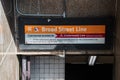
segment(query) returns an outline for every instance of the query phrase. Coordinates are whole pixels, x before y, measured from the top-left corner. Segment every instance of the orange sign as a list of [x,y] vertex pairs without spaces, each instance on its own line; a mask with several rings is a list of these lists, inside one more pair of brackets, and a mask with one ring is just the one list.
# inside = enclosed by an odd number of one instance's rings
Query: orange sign
[[25,34],[105,34],[105,25],[25,25],[25,29],[24,27],[25,31]]

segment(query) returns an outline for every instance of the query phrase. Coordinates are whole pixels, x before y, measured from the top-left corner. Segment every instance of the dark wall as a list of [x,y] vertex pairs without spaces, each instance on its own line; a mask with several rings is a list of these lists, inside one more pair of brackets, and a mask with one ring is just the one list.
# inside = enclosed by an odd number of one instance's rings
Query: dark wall
[[114,16],[115,6],[115,0],[66,0],[68,1],[67,4],[67,14],[70,18],[71,16],[74,17],[79,17],[77,16],[81,17],[85,17],[100,16],[107,16],[111,15]]
[[94,66],[89,66],[86,64],[73,64],[75,65],[71,64],[66,64],[65,67],[66,65],[65,70],[65,80],[113,80],[113,65],[111,64],[97,64]]
[[[101,16],[114,16],[115,12],[115,0],[66,0],[66,12],[68,17],[86,17]],[[35,13],[33,14],[42,13],[46,13],[44,14],[48,13],[53,14],[51,13],[58,14],[62,14],[64,10],[64,0],[18,0],[18,6],[19,10],[23,13]]]

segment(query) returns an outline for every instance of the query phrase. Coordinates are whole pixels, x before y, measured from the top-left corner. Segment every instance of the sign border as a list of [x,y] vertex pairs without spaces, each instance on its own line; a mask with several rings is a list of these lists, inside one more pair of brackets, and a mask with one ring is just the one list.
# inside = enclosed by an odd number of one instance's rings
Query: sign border
[[[18,24],[19,38],[19,42],[20,46],[22,44],[23,46],[27,46],[27,48],[25,49],[21,48],[21,49],[26,50],[32,50],[32,48],[29,48],[29,46],[35,47],[34,49],[37,50],[65,50],[63,49],[68,50],[109,50],[113,48],[113,34],[114,30],[113,28],[115,24],[115,22],[114,17],[102,17],[86,18],[46,18],[38,17],[24,16],[20,16],[18,19]],[[48,45],[44,45],[42,46],[47,46],[45,48],[39,47],[38,49],[36,46],[40,45],[41,46],[43,45],[42,44],[38,44],[34,45],[35,44],[28,45],[30,44],[25,44],[25,39],[24,26],[27,25],[106,25],[105,41],[105,44],[60,44],[54,45],[56,44],[52,44],[49,46],[56,46],[56,48],[52,49],[47,48]]]

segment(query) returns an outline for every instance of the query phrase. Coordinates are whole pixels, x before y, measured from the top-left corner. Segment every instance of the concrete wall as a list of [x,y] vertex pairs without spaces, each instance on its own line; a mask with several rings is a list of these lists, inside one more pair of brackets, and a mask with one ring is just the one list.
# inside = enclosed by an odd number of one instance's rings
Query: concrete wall
[[66,5],[64,5],[64,0],[35,0],[37,1],[31,0],[18,0],[19,4],[18,5],[19,10],[23,13],[27,13],[27,14],[31,13],[35,14],[39,13],[52,14],[62,14],[64,10],[65,6],[66,7],[66,11],[67,17],[86,17],[101,16],[112,16],[110,15],[114,16],[115,4],[115,0],[66,0]]
[[[0,61],[0,80],[19,80],[19,64],[18,63],[19,63],[17,57],[15,55],[6,55],[6,56],[4,56],[2,58],[4,60]],[[4,59],[3,58],[4,58]]]
[[10,28],[9,23],[8,25],[7,19],[5,15],[5,13],[2,6],[1,1],[0,2],[0,36],[1,34],[0,39],[1,39],[0,46],[0,80],[19,80],[19,63],[17,57],[15,53],[17,51],[16,48],[13,38]]

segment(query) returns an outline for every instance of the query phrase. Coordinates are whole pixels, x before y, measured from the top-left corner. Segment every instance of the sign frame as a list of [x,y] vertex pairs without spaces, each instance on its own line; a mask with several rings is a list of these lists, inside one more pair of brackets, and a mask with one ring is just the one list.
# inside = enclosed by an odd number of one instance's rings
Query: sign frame
[[[113,35],[114,29],[113,29],[115,21],[114,22],[114,17],[102,17],[86,18],[46,18],[38,17],[24,16],[20,16],[18,19],[18,23],[19,39],[19,46],[20,50],[109,50],[113,48]],[[65,25],[104,25],[106,26],[105,31],[106,32],[105,35],[105,44],[25,44],[25,35],[24,26],[26,25],[54,25],[52,26],[57,25],[62,25],[60,26]],[[47,48],[50,47],[52,48]]]

